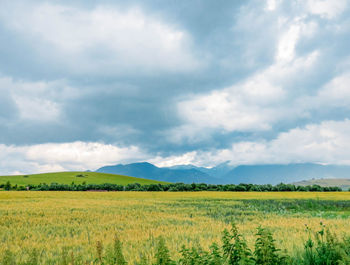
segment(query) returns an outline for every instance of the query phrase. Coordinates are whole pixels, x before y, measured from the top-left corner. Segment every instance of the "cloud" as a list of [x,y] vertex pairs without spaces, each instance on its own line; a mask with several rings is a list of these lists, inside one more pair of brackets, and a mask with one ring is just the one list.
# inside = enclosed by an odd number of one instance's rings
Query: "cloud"
[[[253,1],[243,7],[239,17],[243,21],[239,21],[235,27],[235,31],[244,29],[244,33],[250,32],[250,28],[259,28],[263,25],[267,27],[266,32],[269,37],[273,30],[274,36],[269,43],[275,47],[272,63],[258,70],[230,86],[222,88],[217,88],[205,93],[193,93],[186,98],[182,97],[177,106],[179,115],[185,124],[169,130],[169,139],[174,142],[203,143],[220,135],[235,132],[266,135],[267,130],[271,132],[270,137],[277,134],[276,126],[285,131],[299,125],[298,121],[302,120],[304,124],[316,120],[329,119],[329,113],[334,112],[334,108],[345,107],[345,103],[338,106],[335,96],[327,96],[332,85],[333,94],[344,94],[347,86],[347,79],[342,75],[329,72],[323,76],[319,74],[322,63],[329,55],[330,50],[326,50],[316,43],[319,37],[321,22],[310,15],[314,13],[320,15],[318,7],[311,10],[307,3],[301,3],[289,5],[282,1],[268,1],[264,12],[252,7]],[[345,5],[338,3],[336,8],[328,10],[334,19],[345,10]],[[312,41],[312,48],[304,51],[299,47]],[[335,69],[340,67],[342,58],[334,59]],[[327,30],[336,32],[335,24],[329,24]],[[275,24],[267,23],[267,16],[274,18]],[[327,5],[331,2],[316,2],[316,6]],[[257,17],[249,25],[246,18]],[[262,45],[258,42],[248,43],[250,48],[257,44]],[[276,10],[280,12],[272,14],[268,13]],[[291,8],[292,12],[283,12]],[[339,96],[345,101],[344,96]]]
[[246,105],[246,101],[252,100],[249,94],[257,94],[262,93],[261,97],[262,101],[269,100],[269,91],[273,90],[278,91],[276,96],[283,93],[278,88],[272,87],[268,87],[269,90],[254,91],[243,91],[239,89],[229,89],[222,91],[215,91],[207,95],[200,96],[192,100],[181,102],[178,107],[180,114],[192,124],[196,127],[201,128],[205,127],[214,128],[222,128],[229,131],[236,130],[242,131],[261,130],[265,130],[270,128],[271,109],[263,107],[259,109],[259,105],[255,104]]
[[181,155],[174,155],[166,157],[159,156],[149,159],[148,162],[152,163],[158,166],[159,167],[170,167],[176,165],[196,164],[198,164],[198,153],[195,151],[191,151],[193,152],[188,152]]
[[233,159],[233,163],[238,164],[267,163],[294,163],[307,162],[321,163],[340,164],[350,164],[349,155],[349,143],[350,121],[348,119],[341,121],[325,121],[318,124],[310,124],[302,128],[296,128],[284,133],[280,133],[277,138],[270,141],[254,142],[246,142],[233,144],[230,152]]
[[335,77],[321,89],[319,90],[316,101],[320,102],[324,106],[329,105],[335,107],[341,107],[350,108],[350,73],[348,72]]
[[253,164],[276,164],[299,163],[313,163],[336,164],[350,165],[350,120],[346,119],[341,121],[324,121],[318,124],[309,124],[303,127],[295,128],[277,135],[277,137],[268,141],[263,139],[252,141],[243,141],[232,143],[231,148],[203,151],[189,152],[178,156],[164,157],[160,157],[150,160],[160,165],[164,165],[169,166],[179,164],[193,164],[203,166],[213,166],[230,160],[232,165]]
[[345,0],[309,0],[307,1],[306,2],[308,11],[313,14],[318,15],[325,18],[330,19],[334,18],[341,14],[345,9],[347,5],[347,1]]
[[[6,96],[7,98],[6,102],[11,103],[15,113],[20,122],[27,121],[54,122],[59,121],[61,112],[61,103],[64,98],[64,94],[67,88],[63,81],[43,82],[28,82],[19,80],[15,80],[9,77],[0,77],[0,92],[3,97]],[[73,88],[69,90],[73,92]],[[17,119],[13,119],[14,122]]]
[[[346,1],[311,0],[303,1],[269,0],[229,1],[217,3],[179,0],[175,6],[154,0],[125,2],[102,0],[97,3],[89,1],[30,1],[4,0],[0,12],[0,141],[8,150],[17,149],[3,161],[10,172],[24,168],[35,171],[91,168],[86,161],[70,155],[69,143],[102,143],[120,148],[137,147],[141,154],[140,158],[162,165],[191,162],[206,166],[232,159],[237,163],[309,160],[301,155],[284,156],[272,142],[286,133],[301,131],[306,134],[310,126],[316,131],[331,123],[345,123],[349,118],[349,53],[350,37],[349,8]],[[29,159],[18,154],[20,147],[31,148],[40,145],[53,150],[58,148],[80,163],[53,162],[34,156]],[[323,159],[312,156],[314,161],[334,160],[323,151]],[[296,140],[294,149],[304,148],[306,143]],[[95,153],[80,146],[82,153]],[[335,134],[340,139],[342,134]],[[10,160],[16,161],[12,166]]]
[[0,165],[2,169],[1,175],[8,174],[17,174],[21,173],[25,174],[32,173],[63,171],[83,171],[89,169],[94,170],[102,166],[109,164],[113,164],[121,162],[133,162],[146,159],[148,156],[141,152],[138,147],[134,146],[126,147],[119,147],[114,145],[92,142],[72,142],[68,143],[50,143],[26,146],[0,145]]
[[350,165],[350,120],[346,119],[342,121],[325,121],[318,124],[309,124],[304,127],[292,129],[286,132],[281,133],[275,138],[270,140],[244,141],[232,143],[231,148],[219,149],[190,151],[177,155],[164,156],[160,155],[155,156],[136,146],[120,147],[115,145],[91,142],[50,143],[24,146],[0,145],[0,165],[2,169],[1,174],[12,174],[62,171],[94,169],[105,165],[143,161],[148,161],[159,166],[170,166],[182,164],[193,164],[199,166],[214,166],[229,160],[234,165],[248,164],[301,163],[305,162],[331,164],[343,164]]
[[146,14],[139,7],[131,7],[126,10],[113,6],[97,6],[91,9],[84,9],[66,5],[60,5],[48,3],[36,3],[21,5],[7,5],[0,14],[0,18],[7,28],[17,33],[25,39],[36,43],[34,48],[36,53],[51,59],[55,63],[77,74],[84,74],[88,73],[104,75],[119,74],[137,70],[150,74],[156,71],[184,72],[194,70],[200,66],[200,61],[191,53],[191,37],[186,31],[175,27]]
[[[180,127],[172,131],[177,135],[176,139],[178,140],[179,132],[183,131],[185,138],[186,136],[207,128],[211,129],[215,128],[227,131],[236,131],[247,132],[271,130],[274,124],[284,119],[291,117],[301,117],[305,115],[304,110],[290,109],[291,103],[294,99],[290,94],[286,86],[290,80],[296,79],[300,72],[306,73],[317,61],[318,53],[314,52],[303,57],[296,58],[290,62],[281,61],[277,59],[276,63],[263,71],[257,73],[241,83],[236,84],[230,87],[213,91],[208,94],[191,96],[192,98],[179,102],[178,107],[179,114],[188,125]],[[188,128],[192,128],[192,133]],[[188,130],[181,130],[184,128]]]

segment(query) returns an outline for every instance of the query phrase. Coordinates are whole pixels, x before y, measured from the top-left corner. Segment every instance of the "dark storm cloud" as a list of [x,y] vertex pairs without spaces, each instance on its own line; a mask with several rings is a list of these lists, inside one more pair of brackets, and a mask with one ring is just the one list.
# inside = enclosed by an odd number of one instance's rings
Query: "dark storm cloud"
[[327,101],[338,102],[334,90],[338,83],[331,81],[339,77],[347,82],[350,61],[349,8],[346,2],[341,0],[334,4],[330,1],[319,2],[315,0],[301,1],[184,1],[127,1],[46,1],[3,1],[0,15],[0,97],[0,142],[6,145],[28,145],[45,143],[88,142],[102,142],[119,146],[137,146],[151,156],[174,156],[193,151],[202,152],[230,149],[234,143],[274,141],[281,133],[312,124],[320,124],[324,121],[344,121],[350,116],[347,104],[336,105]]
[[[161,1],[151,1],[139,3],[134,2],[127,6],[123,3],[117,3],[117,7],[127,10],[131,7],[139,6],[152,15],[178,27],[188,32],[193,40],[193,53],[203,54],[208,57],[203,64],[204,69],[183,72],[179,71],[171,72],[155,71],[150,74],[137,71],[125,72],[121,74],[106,67],[92,72],[72,73],[69,68],[65,67],[56,57],[53,48],[39,40],[29,41],[25,33],[17,34],[3,26],[1,36],[7,40],[2,51],[2,74],[31,80],[54,80],[68,77],[68,81],[81,90],[81,97],[68,99],[63,110],[67,119],[67,128],[61,128],[68,133],[65,140],[72,140],[72,127],[78,127],[85,128],[84,124],[111,126],[119,126],[127,124],[139,131],[147,131],[149,137],[154,133],[173,126],[179,123],[175,109],[174,97],[211,90],[218,87],[228,85],[242,74],[247,74],[243,64],[239,57],[242,52],[238,49],[232,28],[236,16],[239,12],[242,2],[236,2],[206,3],[194,2],[190,4],[184,1],[171,5],[166,4]],[[77,129],[76,139],[91,140],[94,136],[89,132]],[[72,5],[87,10],[97,8],[93,4],[80,2]],[[21,5],[14,4],[19,11],[13,10],[13,16],[22,14]],[[28,137],[17,137],[29,142],[35,140],[35,133]],[[98,61],[99,53],[91,54],[94,60]],[[137,89],[136,94],[130,96],[129,90]],[[49,135],[43,141],[52,140]],[[80,68],[85,68],[83,60]],[[62,60],[71,61],[69,57]],[[103,4],[111,5],[108,1]],[[124,139],[113,139],[117,141]]]

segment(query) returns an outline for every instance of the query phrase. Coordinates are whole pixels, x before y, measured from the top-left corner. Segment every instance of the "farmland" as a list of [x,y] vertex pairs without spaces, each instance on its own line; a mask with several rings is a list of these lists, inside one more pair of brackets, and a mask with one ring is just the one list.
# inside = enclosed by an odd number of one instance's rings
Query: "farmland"
[[0,249],[9,250],[15,254],[17,262],[26,259],[33,249],[38,250],[41,264],[60,264],[63,252],[74,253],[76,261],[93,262],[96,256],[96,243],[101,242],[105,249],[112,244],[115,234],[119,237],[123,245],[124,255],[129,264],[135,264],[143,254],[149,261],[154,258],[156,243],[159,236],[164,238],[171,255],[177,260],[182,245],[191,246],[200,245],[206,250],[213,241],[220,245],[223,228],[229,228],[231,222],[235,222],[246,239],[249,246],[253,248],[257,226],[261,225],[271,231],[279,247],[286,250],[291,255],[297,255],[303,248],[303,244],[307,238],[306,225],[313,230],[317,230],[321,221],[340,237],[349,234],[350,192],[244,192],[173,192],[169,193],[159,192],[29,192],[1,191],[0,196]]

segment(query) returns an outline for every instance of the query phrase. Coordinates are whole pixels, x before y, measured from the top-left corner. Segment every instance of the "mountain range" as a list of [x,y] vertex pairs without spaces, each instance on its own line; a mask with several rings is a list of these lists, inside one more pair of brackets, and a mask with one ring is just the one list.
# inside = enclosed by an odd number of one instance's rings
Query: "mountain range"
[[305,180],[327,178],[350,178],[350,166],[334,165],[325,165],[310,163],[257,165],[248,165],[232,166],[227,162],[211,168],[199,167],[192,165],[180,165],[169,167],[159,167],[147,162],[139,162],[141,163],[122,164],[100,167],[97,172],[126,175],[140,178],[144,178],[169,182],[197,183],[220,184],[226,184],[230,183],[235,184],[243,183],[262,184],[277,184],[281,182],[286,183],[291,183]]
[[106,173],[127,175],[128,176],[138,176],[141,178],[156,180],[160,180],[168,182],[199,183],[216,183],[217,179],[209,175],[195,167],[179,166],[179,168],[174,167],[172,168],[160,168],[150,163],[144,162],[139,163],[135,163],[123,165],[123,164],[102,167],[97,170],[97,172]]

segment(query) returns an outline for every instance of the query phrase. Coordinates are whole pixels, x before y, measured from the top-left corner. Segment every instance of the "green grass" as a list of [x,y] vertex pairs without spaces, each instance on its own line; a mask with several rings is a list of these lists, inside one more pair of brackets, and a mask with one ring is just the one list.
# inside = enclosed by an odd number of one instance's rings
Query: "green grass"
[[132,183],[138,183],[142,185],[160,183],[164,184],[167,182],[138,178],[128,176],[111,174],[94,172],[56,172],[54,173],[49,173],[26,175],[0,176],[0,184],[5,183],[9,180],[12,185],[24,185],[45,183],[49,184],[52,183],[69,184],[73,182],[77,184],[85,182],[88,184],[98,184],[109,183],[122,185],[126,185]]

